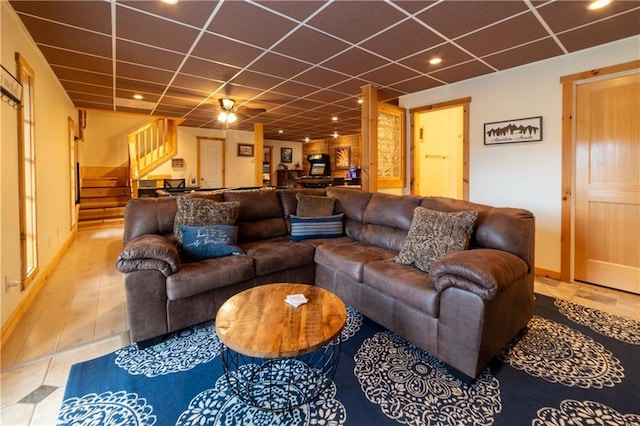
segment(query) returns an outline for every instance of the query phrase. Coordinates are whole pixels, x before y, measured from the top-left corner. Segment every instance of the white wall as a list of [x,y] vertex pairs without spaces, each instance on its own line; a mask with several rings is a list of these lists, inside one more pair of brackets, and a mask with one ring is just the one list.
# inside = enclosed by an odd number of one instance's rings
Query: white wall
[[[408,109],[471,96],[470,116],[470,200],[491,205],[522,207],[530,210],[536,215],[536,267],[552,271],[560,272],[561,158],[562,139],[561,134],[562,95],[560,80],[561,76],[640,59],[640,37],[636,36],[594,48],[489,75],[400,97],[400,106]],[[539,142],[483,146],[483,123],[533,116],[543,116],[543,140]]]
[[[76,116],[73,105],[42,55],[26,32],[9,3],[2,1],[0,5],[0,56],[2,65],[17,77],[15,53],[19,52],[35,72],[35,85],[34,106],[36,126],[35,138],[36,148],[36,188],[39,278],[62,248],[71,234],[71,213],[68,129],[68,118]],[[0,102],[0,112],[1,210],[1,220],[0,233],[1,241],[0,279],[3,285],[0,294],[3,325],[33,288],[29,287],[22,293],[18,287],[13,287],[5,293],[4,280],[20,281],[20,255],[18,195],[18,118],[17,111],[4,102]]]

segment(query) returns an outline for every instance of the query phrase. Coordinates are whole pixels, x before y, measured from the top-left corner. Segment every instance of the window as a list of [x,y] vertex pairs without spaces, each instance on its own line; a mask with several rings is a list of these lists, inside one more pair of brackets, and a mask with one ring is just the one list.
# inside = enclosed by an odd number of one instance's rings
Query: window
[[37,238],[36,193],[36,160],[35,155],[34,84],[35,76],[32,69],[21,55],[17,54],[16,58],[18,66],[18,78],[23,87],[21,107],[18,111],[19,131],[19,147],[18,151],[19,159],[19,195],[20,217],[21,275],[21,281],[23,289],[31,282],[38,271]]

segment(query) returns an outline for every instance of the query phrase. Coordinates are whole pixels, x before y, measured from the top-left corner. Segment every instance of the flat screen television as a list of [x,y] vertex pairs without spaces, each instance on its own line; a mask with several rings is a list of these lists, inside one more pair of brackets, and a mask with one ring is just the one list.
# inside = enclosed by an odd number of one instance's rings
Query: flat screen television
[[327,176],[326,172],[325,174],[326,168],[326,163],[319,162],[315,162],[311,164],[310,169],[309,176],[314,177],[318,177]]

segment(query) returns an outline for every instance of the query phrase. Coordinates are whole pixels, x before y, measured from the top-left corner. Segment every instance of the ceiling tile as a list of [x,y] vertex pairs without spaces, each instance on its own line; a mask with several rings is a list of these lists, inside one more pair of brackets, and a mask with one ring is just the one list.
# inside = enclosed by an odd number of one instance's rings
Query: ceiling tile
[[92,93],[96,95],[107,96],[112,96],[113,92],[111,86],[97,86],[92,84],[88,84],[80,82],[72,81],[61,80],[61,82],[64,87],[69,93],[73,92],[80,93]]
[[111,73],[98,73],[61,66],[52,65],[52,68],[57,77],[63,82],[76,82],[86,84],[89,86],[104,87],[112,87],[113,80]]
[[[537,10],[545,21],[554,32],[561,32],[616,15],[635,8],[636,9],[640,6],[640,2],[636,1],[614,1],[605,7],[597,10],[591,11],[586,8],[591,1],[577,0],[572,1],[564,1],[548,2],[537,8]],[[636,29],[640,25],[640,21],[636,20],[635,25]]]
[[289,79],[293,76],[302,72],[310,67],[309,64],[274,53],[267,53],[251,65],[250,69],[285,79]]
[[107,58],[111,58],[111,37],[63,25],[25,16],[21,19],[30,30],[31,37],[39,44],[54,46],[82,53],[90,52],[93,55],[102,56]]
[[263,52],[260,49],[206,32],[200,40],[193,51],[191,55],[238,67],[245,67]]
[[483,56],[494,52],[513,47],[548,36],[548,33],[532,13],[527,13],[508,20],[496,25],[485,28],[472,34],[458,38],[455,42],[476,56]]
[[296,76],[294,80],[320,87],[328,87],[350,78],[349,77],[320,67],[313,67]]
[[401,8],[407,12],[411,14],[415,14],[425,9],[426,8],[431,7],[439,2],[441,0],[392,0],[392,3]]
[[[118,5],[120,9],[127,7],[128,8],[144,11],[150,14],[170,19],[200,28],[204,25],[219,2],[213,0],[203,1],[183,1],[173,5],[158,1],[144,1],[136,0],[128,1],[118,0],[116,4]],[[90,3],[96,3],[94,0]]]
[[[258,6],[243,2],[236,1],[225,2],[209,26],[209,31],[265,48],[269,47],[294,28],[297,24],[290,20],[277,15]],[[254,25],[257,21],[261,25]]]
[[180,71],[190,75],[223,82],[229,80],[239,72],[241,68],[234,67],[204,59],[189,57],[186,61]]
[[459,81],[472,78],[492,72],[492,69],[479,61],[471,61],[466,63],[431,73],[430,75],[447,83]]
[[197,77],[189,75],[183,73],[176,76],[172,83],[172,87],[179,89],[183,88],[201,92],[204,93],[209,93],[217,91],[222,84],[222,82],[202,77]]
[[[473,56],[471,56],[453,44],[449,43],[445,43],[430,49],[423,51],[398,62],[419,72],[425,73],[432,72],[439,69],[452,66],[464,62],[471,60]],[[442,63],[434,65],[428,63],[429,60],[436,57],[442,58]]]
[[[116,36],[120,39],[128,40],[178,52],[187,53],[198,36],[198,30],[190,27],[126,8],[118,6],[116,16]],[[140,31],[139,28],[144,28],[144,31]]]
[[143,63],[148,67],[152,67],[166,70],[175,71],[181,63],[183,57],[179,54],[134,43],[121,40],[116,40],[116,59],[120,62],[127,62],[133,64]]
[[169,82],[173,74],[172,72],[168,71],[144,67],[128,63],[118,62],[116,64],[116,71],[119,77],[127,78],[131,80],[135,80],[143,83],[148,82],[165,85]]
[[[381,31],[406,17],[406,16],[395,8],[383,2],[372,2],[365,8],[361,7],[357,1],[338,1],[332,3],[311,19],[307,23],[312,26],[326,32],[352,43],[357,43]],[[367,25],[357,25],[356,22],[363,23]]]
[[86,1],[33,1],[11,0],[11,5],[14,9],[21,14],[32,14],[42,18],[110,35],[111,33],[111,6],[109,2],[97,2],[92,0]]
[[280,84],[286,81],[281,78],[275,77],[261,73],[250,71],[243,71],[232,79],[231,82],[238,85],[251,87],[262,90],[267,90],[270,88]]
[[442,38],[423,26],[410,19],[399,25],[391,28],[371,39],[361,44],[361,47],[368,49],[388,58],[392,60],[397,60],[414,54],[415,52],[425,50],[443,42]]
[[566,32],[558,35],[559,39],[569,52],[572,52],[617,40],[633,36],[639,34],[640,24],[640,8],[633,11],[625,13],[614,20],[607,19],[579,29]]
[[560,55],[563,53],[561,49],[555,41],[549,37],[545,39],[496,54],[484,57],[482,59],[498,70],[502,70],[545,59]]
[[112,72],[111,60],[107,58],[94,56],[73,52],[40,45],[39,47],[46,58],[50,65],[61,65],[70,68],[74,68],[80,70],[91,71],[109,74]]
[[323,66],[327,68],[353,76],[357,76],[388,63],[388,61],[359,49],[354,47],[346,51],[324,63]]
[[428,89],[442,85],[442,84],[433,78],[426,76],[422,76],[390,85],[390,89],[391,88],[404,93],[412,93]]
[[284,55],[297,58],[315,64],[319,63],[345,49],[349,46],[345,43],[314,30],[306,27],[301,27],[287,37],[275,46],[273,50]]
[[366,80],[373,82],[378,85],[390,85],[399,81],[405,80],[418,77],[420,74],[405,67],[392,63],[371,72],[361,75],[360,78]]
[[483,1],[477,1],[448,1],[440,2],[433,7],[417,15],[419,19],[445,36],[452,39],[460,36],[466,33],[473,31],[514,15],[527,10],[526,4],[522,1],[501,0]]
[[261,5],[261,6],[280,13],[287,16],[296,21],[303,21],[325,5],[324,2],[308,1],[273,0],[257,0],[256,3]]

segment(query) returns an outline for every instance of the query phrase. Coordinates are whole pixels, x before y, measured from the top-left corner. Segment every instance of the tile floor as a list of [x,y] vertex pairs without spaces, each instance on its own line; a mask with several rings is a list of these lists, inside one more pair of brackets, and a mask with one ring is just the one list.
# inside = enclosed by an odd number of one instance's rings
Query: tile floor
[[[63,399],[65,385],[71,365],[106,354],[130,344],[126,326],[126,313],[121,274],[115,268],[115,260],[121,249],[122,227],[79,231],[78,236],[51,275],[7,343],[1,349],[0,425],[54,425]],[[578,283],[566,283],[539,277],[534,285],[536,292],[634,319],[640,321],[640,297],[601,287]]]

